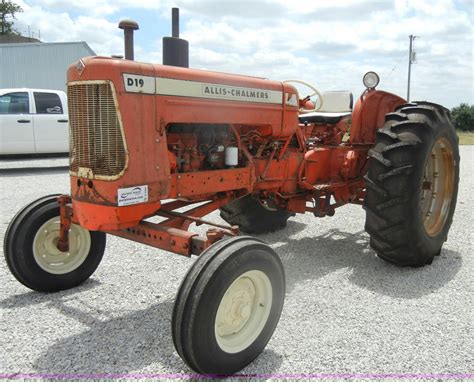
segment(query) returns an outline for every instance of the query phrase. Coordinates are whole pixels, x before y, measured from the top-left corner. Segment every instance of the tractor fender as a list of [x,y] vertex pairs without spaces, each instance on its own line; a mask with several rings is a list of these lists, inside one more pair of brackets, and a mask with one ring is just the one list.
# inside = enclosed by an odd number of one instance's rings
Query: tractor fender
[[350,144],[374,144],[375,141],[376,131],[384,125],[385,117],[386,114],[394,111],[396,107],[407,103],[406,100],[394,94],[388,92],[376,90],[368,90],[361,95],[356,104],[352,116],[352,120],[350,132]]

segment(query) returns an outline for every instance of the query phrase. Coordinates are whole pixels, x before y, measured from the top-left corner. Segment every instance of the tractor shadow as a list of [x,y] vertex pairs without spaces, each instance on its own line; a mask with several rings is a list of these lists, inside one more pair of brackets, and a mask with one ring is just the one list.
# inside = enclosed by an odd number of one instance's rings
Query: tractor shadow
[[[60,300],[54,301],[50,302],[63,314],[79,321],[90,328],[83,332],[60,340],[52,345],[38,358],[34,364],[35,369],[41,373],[66,374],[70,375],[83,373],[92,374],[114,374],[127,373],[143,369],[149,366],[159,364],[165,372],[189,374],[194,374],[179,357],[174,349],[171,332],[171,318],[173,307],[173,301],[167,300],[152,305],[145,309],[136,311],[119,317],[103,320],[99,320],[88,312],[67,306]],[[265,350],[252,364],[252,369],[264,368],[276,371],[282,362],[282,357],[270,350]]]
[[[303,230],[305,225],[301,223],[289,221],[287,229],[278,233],[259,235],[261,239],[271,245],[275,243],[274,249],[279,255],[284,265],[287,279],[287,289],[290,293],[296,285],[305,280],[316,280],[340,269],[348,268],[352,271],[349,277],[349,281],[358,286],[376,293],[396,298],[415,299],[440,289],[454,278],[462,264],[462,257],[460,253],[447,249],[442,249],[440,256],[436,256],[432,264],[420,268],[404,267],[398,267],[378,258],[369,245],[369,236],[363,231],[352,233],[345,232],[338,229],[330,229],[316,236],[292,239],[291,236]],[[277,246],[283,241],[283,245]]]
[[172,370],[183,370],[190,372],[176,354],[173,345],[170,325],[173,302],[166,300],[152,305],[143,310],[139,310],[117,317],[114,311],[91,309],[86,298],[80,297],[83,293],[100,286],[100,282],[91,278],[79,287],[54,293],[40,293],[32,291],[10,297],[0,301],[0,309],[16,309],[45,304],[47,308],[68,319],[72,319],[87,327],[83,332],[63,338],[49,346],[41,356],[32,363],[36,372],[48,374],[64,374],[125,373],[143,368],[157,362]]
[[81,285],[77,287],[59,292],[51,293],[39,293],[35,291],[30,291],[20,294],[11,296],[5,299],[0,301],[0,309],[13,309],[24,308],[51,302],[58,299],[72,298],[101,285],[101,282],[93,278],[90,278]]
[[[167,373],[182,373],[186,375],[195,375],[180,358],[174,348],[171,331],[171,319],[174,301],[169,299],[155,303],[142,310],[137,310],[117,317],[116,311],[99,310],[88,305],[87,299],[82,299],[80,294],[101,285],[100,282],[90,279],[79,287],[61,292],[44,294],[36,292],[28,292],[5,299],[0,304],[1,309],[17,309],[42,304],[61,315],[79,322],[86,327],[84,331],[61,339],[51,344],[33,363],[33,367],[38,374],[62,374],[71,376],[85,374],[89,375],[96,374],[117,374],[135,372],[150,367],[154,370]],[[263,370],[277,371],[283,360],[282,356],[267,348],[248,368],[249,372]]]
[[37,371],[41,373],[73,374],[82,373],[124,373],[141,369],[147,366],[159,362],[171,370],[182,370],[185,366],[175,354],[172,342],[170,327],[170,319],[173,306],[172,301],[165,301],[154,304],[144,310],[140,310],[118,317],[102,320],[83,309],[68,306],[59,299],[49,302],[64,315],[79,321],[88,327],[85,331],[62,339],[52,345],[35,361],[34,366]]

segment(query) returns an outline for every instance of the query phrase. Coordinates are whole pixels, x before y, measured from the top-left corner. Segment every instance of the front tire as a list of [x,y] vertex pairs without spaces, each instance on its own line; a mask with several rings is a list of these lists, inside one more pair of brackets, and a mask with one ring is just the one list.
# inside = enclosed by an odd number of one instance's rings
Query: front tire
[[250,237],[236,237],[218,242],[206,250],[193,265],[186,276],[179,290],[175,303],[172,320],[172,329],[174,345],[181,358],[194,370],[203,374],[232,374],[246,366],[260,354],[273,334],[280,317],[285,293],[285,278],[281,261],[273,250],[262,242]]
[[69,251],[61,252],[57,247],[57,241],[59,237],[60,219],[59,205],[57,201],[58,195],[51,195],[39,199],[24,207],[13,219],[7,229],[4,240],[4,253],[7,265],[16,279],[29,288],[41,292],[52,292],[71,288],[79,285],[89,278],[99,265],[105,249],[106,237],[103,232],[92,232],[72,223],[69,235]]
[[401,106],[396,112],[387,114],[385,126],[378,131],[375,147],[369,151],[369,169],[366,177],[367,193],[365,201],[366,219],[365,229],[370,235],[370,245],[380,257],[387,261],[400,266],[421,266],[431,263],[435,255],[439,254],[443,244],[447,239],[448,232],[451,225],[456,203],[459,178],[459,157],[458,140],[447,109],[435,104],[424,102],[416,102]]

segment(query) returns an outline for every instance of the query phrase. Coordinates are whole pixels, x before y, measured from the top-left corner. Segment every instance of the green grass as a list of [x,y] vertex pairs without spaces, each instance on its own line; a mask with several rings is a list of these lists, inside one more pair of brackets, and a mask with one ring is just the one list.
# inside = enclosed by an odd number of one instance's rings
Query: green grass
[[457,135],[459,136],[459,144],[462,145],[474,145],[474,133],[470,132],[465,132],[457,131]]

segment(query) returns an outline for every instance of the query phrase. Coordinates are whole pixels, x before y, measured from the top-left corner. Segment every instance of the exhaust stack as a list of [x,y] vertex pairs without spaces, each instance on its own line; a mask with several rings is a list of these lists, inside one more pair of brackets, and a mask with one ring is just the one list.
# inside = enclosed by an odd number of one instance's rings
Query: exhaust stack
[[172,8],[172,37],[179,38],[179,8]]
[[132,20],[126,19],[120,22],[118,27],[124,30],[124,35],[125,55],[125,59],[134,60],[134,44],[133,37],[134,31],[139,29],[138,23]]
[[172,8],[172,37],[163,37],[162,43],[163,49],[163,65],[175,66],[189,68],[189,41],[179,38],[179,8]]

